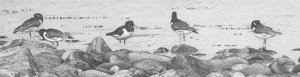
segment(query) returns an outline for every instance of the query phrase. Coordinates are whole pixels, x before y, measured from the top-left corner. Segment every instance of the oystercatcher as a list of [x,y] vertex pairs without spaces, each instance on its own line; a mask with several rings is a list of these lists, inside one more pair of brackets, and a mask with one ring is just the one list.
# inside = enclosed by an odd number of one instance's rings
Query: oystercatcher
[[282,33],[277,31],[273,31],[273,29],[260,23],[260,21],[259,20],[256,20],[252,21],[251,27],[252,31],[252,32],[256,37],[264,40],[263,45],[263,49],[265,52],[266,48],[266,39],[270,38],[276,35],[281,35]]
[[[52,28],[48,29],[40,29],[38,32],[41,37],[46,40],[51,42],[55,48],[56,47],[59,45],[58,42],[63,40],[67,38],[70,39],[75,39],[73,37],[68,34],[62,32],[62,31],[55,29],[50,29]],[[53,44],[56,43],[56,45]]]
[[[172,12],[172,18],[170,23],[172,23],[171,27],[173,31],[174,31],[180,35],[180,39],[183,38],[183,41],[185,41],[185,34],[188,34],[193,32],[197,34],[199,33],[196,31],[197,29],[193,27],[189,26],[189,24],[188,23],[177,18],[177,13],[176,12]],[[181,36],[182,34],[182,37]]]
[[35,16],[29,19],[24,22],[23,23],[23,24],[16,28],[13,33],[22,32],[29,32],[30,38],[31,36],[31,32],[33,32],[37,31],[42,24],[43,22],[43,17],[41,13],[36,13],[33,15]]
[[125,25],[119,27],[112,32],[106,34],[106,36],[111,36],[120,41],[118,42],[121,43],[121,40],[124,40],[124,46],[126,44],[126,40],[131,37],[133,37],[134,27],[135,25],[133,21],[129,20],[130,21],[126,21],[125,24]]

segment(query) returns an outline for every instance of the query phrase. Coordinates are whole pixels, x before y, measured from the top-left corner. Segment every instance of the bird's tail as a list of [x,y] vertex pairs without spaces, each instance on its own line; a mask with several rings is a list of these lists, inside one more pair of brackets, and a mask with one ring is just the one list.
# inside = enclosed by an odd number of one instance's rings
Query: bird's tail
[[107,33],[106,36],[112,36],[114,34],[111,32],[109,33]]
[[274,34],[278,35],[282,35],[282,33],[277,31],[273,31]]
[[193,30],[191,31],[197,34],[200,34],[195,30]]

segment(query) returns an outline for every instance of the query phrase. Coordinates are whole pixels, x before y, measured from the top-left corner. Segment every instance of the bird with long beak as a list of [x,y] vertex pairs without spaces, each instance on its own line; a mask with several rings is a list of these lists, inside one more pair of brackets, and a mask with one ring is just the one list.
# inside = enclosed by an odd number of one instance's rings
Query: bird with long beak
[[188,34],[193,32],[194,33],[198,34],[197,30],[196,32],[197,29],[193,27],[189,26],[189,24],[188,23],[177,18],[177,13],[176,12],[172,12],[172,18],[170,23],[173,24],[171,26],[172,30],[179,34],[180,35],[180,39],[183,39],[184,43],[185,41],[185,34]]
[[119,27],[112,32],[107,33],[106,36],[111,36],[120,41],[119,42],[120,44],[123,39],[124,43],[124,46],[126,44],[126,40],[131,37],[133,37],[134,27],[135,25],[133,21],[129,20],[130,21],[126,21],[125,24],[125,25]]
[[30,38],[31,36],[31,32],[34,32],[38,30],[42,24],[43,22],[43,15],[40,13],[36,13],[33,15],[35,16],[29,19],[24,22],[22,22],[24,23],[16,28],[15,29],[13,33],[22,32],[29,32]]
[[263,45],[263,50],[266,51],[266,41],[267,39],[275,36],[276,35],[280,35],[283,33],[276,31],[275,31],[271,28],[262,24],[261,23],[259,20],[254,20],[253,22],[252,20],[251,26],[251,30],[253,31],[251,31],[256,37],[264,40]]
[[[67,39],[65,38],[71,39],[75,39],[73,37],[68,34],[62,32],[62,31],[55,29],[50,29],[52,28],[48,29],[40,29],[38,32],[41,37],[46,40],[51,42],[54,47],[57,47],[59,45],[58,42]],[[53,44],[56,43],[56,45]]]

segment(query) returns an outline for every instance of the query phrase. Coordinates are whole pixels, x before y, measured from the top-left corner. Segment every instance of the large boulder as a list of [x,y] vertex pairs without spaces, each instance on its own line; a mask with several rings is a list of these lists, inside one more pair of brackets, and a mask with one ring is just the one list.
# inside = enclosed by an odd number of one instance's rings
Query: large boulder
[[200,77],[208,75],[210,72],[214,71],[215,68],[213,66],[210,62],[196,58],[191,56],[185,55],[178,55],[174,57],[171,61],[166,68],[169,69],[174,69],[180,73],[182,73],[188,77],[197,77],[202,76]]
[[161,62],[168,62],[172,59],[169,57],[158,55],[146,53],[129,53],[128,57],[129,61],[129,62],[133,63],[144,60],[155,60]]
[[137,68],[145,70],[145,72],[146,72],[151,75],[157,74],[161,72],[163,69],[165,67],[158,62],[154,60],[143,60],[143,61],[135,63],[134,66]]
[[165,53],[169,52],[169,49],[168,49],[164,47],[161,47],[159,48],[155,51],[152,53]]
[[245,74],[246,76],[254,74],[267,74],[271,73],[271,70],[265,65],[256,63],[254,64],[253,64],[244,68],[241,72]]
[[239,64],[247,64],[249,63],[245,60],[239,57],[228,57],[230,58],[222,59],[215,59],[209,60],[212,64],[212,65],[220,70],[228,69],[232,68],[232,66]]
[[96,67],[96,69],[98,69],[103,68],[108,70],[112,68],[114,66],[118,66],[120,70],[123,70],[131,68],[132,66],[130,63],[126,62],[118,62],[114,63],[104,63]]
[[291,69],[295,66],[295,62],[288,57],[287,56],[283,56],[279,58],[278,58],[272,62],[269,66],[269,67],[273,73],[291,73],[290,69]]
[[2,48],[4,50],[9,48],[18,47],[16,46],[21,46],[25,48],[27,48],[31,51],[32,55],[36,55],[42,52],[50,52],[55,54],[56,55],[62,54],[56,49],[56,48],[49,44],[39,42],[25,39],[15,39],[17,40],[13,40],[10,45],[7,46]]
[[44,70],[48,70],[52,68],[61,64],[62,63],[62,59],[54,54],[49,52],[44,52],[40,53],[35,56],[34,55],[34,59],[36,63],[38,68],[39,68],[40,72],[43,72]]
[[114,52],[109,52],[104,55],[104,59],[107,60],[109,60],[110,64],[111,63],[119,61],[129,61],[129,57],[128,59],[129,53],[133,52],[133,51],[125,49],[119,49],[121,50],[112,51]]
[[104,39],[100,36],[96,37],[92,40],[91,44],[90,42],[87,48],[86,52],[95,54],[99,54],[104,53],[111,52],[111,48],[107,45]]
[[56,75],[60,77],[79,77],[78,74],[79,71],[76,69],[78,68],[76,68],[71,65],[67,63],[64,63],[60,65],[55,67],[50,70],[47,70],[45,71],[51,74]]
[[173,53],[180,54],[192,54],[199,51],[198,50],[198,49],[194,47],[183,44],[179,44],[181,45],[176,45],[171,48],[171,52]]
[[[10,70],[11,71],[27,73],[29,68],[30,69],[31,69],[35,71],[39,71],[37,69],[37,67],[32,66],[31,62],[32,63],[33,62],[35,63],[32,57],[33,56],[29,57],[30,51],[27,49],[21,46],[16,46],[18,47],[14,47],[1,51],[0,54],[0,69]],[[30,60],[32,61],[29,61]]]
[[67,57],[63,57],[65,60],[65,62],[80,61],[87,62],[91,68],[93,68],[103,63],[104,63],[103,58],[101,56],[85,52],[78,49],[73,49],[69,51],[67,51],[62,55]]
[[112,77],[135,77],[132,75],[134,75],[132,71],[126,70],[122,70],[118,72],[117,72],[112,75]]

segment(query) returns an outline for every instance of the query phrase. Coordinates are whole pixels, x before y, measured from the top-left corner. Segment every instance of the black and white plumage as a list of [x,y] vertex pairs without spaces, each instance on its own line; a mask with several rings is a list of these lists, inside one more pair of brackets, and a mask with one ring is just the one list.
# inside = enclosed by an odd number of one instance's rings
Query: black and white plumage
[[252,20],[251,26],[252,32],[256,37],[264,40],[264,45],[263,49],[266,50],[266,39],[270,38],[276,35],[280,35],[283,33],[276,31],[275,31],[271,28],[262,24],[261,23],[259,20],[254,20],[253,22]]
[[106,36],[111,36],[118,40],[119,40],[120,44],[122,39],[123,41],[124,39],[124,44],[126,44],[126,40],[131,37],[133,37],[134,27],[135,25],[133,21],[129,20],[130,21],[126,21],[125,25],[119,27],[112,32],[107,33]]
[[172,25],[171,26],[172,30],[179,34],[182,34],[183,35],[183,39],[185,42],[185,34],[188,34],[193,32],[194,33],[198,34],[197,30],[196,32],[197,29],[193,27],[189,26],[189,24],[188,23],[177,18],[177,13],[176,12],[172,12],[172,17],[171,21]]
[[35,16],[29,19],[24,22],[22,22],[24,23],[16,28],[15,29],[13,33],[22,32],[29,32],[30,38],[31,36],[31,32],[37,31],[42,24],[43,22],[43,17],[41,13],[36,13],[33,15]]
[[53,45],[53,47],[55,42],[56,44],[56,46],[55,47],[59,45],[58,42],[63,40],[67,38],[69,39],[73,39],[73,37],[67,34],[62,32],[62,31],[55,29],[40,29],[38,32],[41,37],[46,40],[51,42]]

